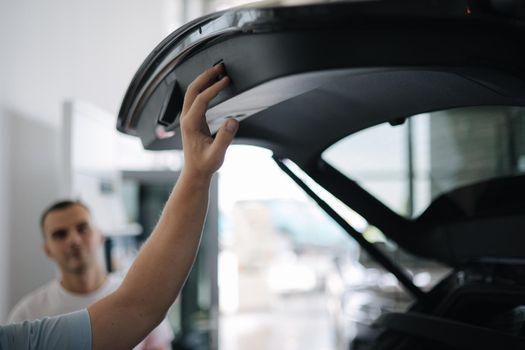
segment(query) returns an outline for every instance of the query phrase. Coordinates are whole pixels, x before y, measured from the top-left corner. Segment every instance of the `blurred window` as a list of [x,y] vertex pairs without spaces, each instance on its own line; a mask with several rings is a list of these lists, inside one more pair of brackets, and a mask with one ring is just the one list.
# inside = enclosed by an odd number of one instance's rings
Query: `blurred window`
[[322,156],[328,163],[353,180],[396,212],[407,217],[415,217],[423,212],[435,198],[442,194],[463,186],[494,178],[525,174],[525,108],[490,106],[461,108],[422,114],[408,118],[400,125],[380,124],[344,138],[325,151]]

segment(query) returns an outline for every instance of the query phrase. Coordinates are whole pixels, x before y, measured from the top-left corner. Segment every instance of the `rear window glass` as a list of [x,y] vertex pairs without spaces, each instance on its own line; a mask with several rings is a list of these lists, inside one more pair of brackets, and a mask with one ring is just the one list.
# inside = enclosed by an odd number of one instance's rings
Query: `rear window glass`
[[399,125],[380,124],[344,138],[326,150],[322,155],[323,159],[384,203],[399,214],[408,217],[415,217],[422,213],[435,198],[444,193],[468,185],[499,177],[525,174],[525,107],[510,107],[490,106],[461,108],[422,114],[408,118]]

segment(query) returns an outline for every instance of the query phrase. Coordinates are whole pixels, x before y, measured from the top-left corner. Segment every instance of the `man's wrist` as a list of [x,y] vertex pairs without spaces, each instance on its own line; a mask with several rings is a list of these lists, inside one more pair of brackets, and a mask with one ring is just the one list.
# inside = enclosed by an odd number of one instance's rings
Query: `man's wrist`
[[179,181],[183,183],[187,186],[195,186],[200,187],[202,186],[209,187],[213,173],[209,173],[201,171],[188,169],[189,168],[183,168],[180,177]]

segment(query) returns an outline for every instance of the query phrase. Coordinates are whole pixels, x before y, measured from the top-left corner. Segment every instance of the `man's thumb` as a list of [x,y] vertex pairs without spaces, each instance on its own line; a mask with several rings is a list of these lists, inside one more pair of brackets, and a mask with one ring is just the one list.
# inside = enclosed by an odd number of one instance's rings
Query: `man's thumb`
[[215,151],[225,152],[227,147],[229,146],[233,139],[237,131],[239,126],[239,122],[232,118],[228,119],[218,131],[215,137],[214,143],[213,147],[216,148]]
[[234,137],[239,125],[239,123],[236,119],[232,118],[229,118],[224,124],[222,129],[226,129],[226,131],[232,133]]

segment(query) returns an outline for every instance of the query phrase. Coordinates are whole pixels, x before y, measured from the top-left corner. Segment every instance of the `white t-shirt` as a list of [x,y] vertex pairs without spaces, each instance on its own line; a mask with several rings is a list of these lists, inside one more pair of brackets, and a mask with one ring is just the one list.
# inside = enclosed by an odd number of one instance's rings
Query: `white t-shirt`
[[[53,280],[21,299],[15,306],[8,317],[8,323],[17,323],[26,320],[31,320],[40,319],[47,316],[53,316],[68,313],[82,309],[111,293],[121,284],[122,279],[115,275],[109,274],[102,286],[94,292],[86,294],[80,294],[72,293],[64,289],[58,280]],[[138,345],[133,349],[148,349],[157,348],[170,342],[174,337],[170,326],[166,320],[163,320],[161,324],[156,328]]]

